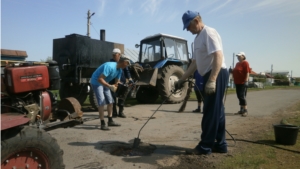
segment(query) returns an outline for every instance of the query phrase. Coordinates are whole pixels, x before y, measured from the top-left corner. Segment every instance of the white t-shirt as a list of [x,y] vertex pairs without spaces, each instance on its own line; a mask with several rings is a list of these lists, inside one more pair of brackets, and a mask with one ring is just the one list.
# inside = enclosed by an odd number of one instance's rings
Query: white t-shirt
[[[217,31],[213,28],[209,27],[205,25],[200,33],[195,37],[194,44],[194,50],[193,59],[196,60],[197,68],[198,71],[201,76],[203,76],[212,69],[212,65],[214,57],[213,58],[213,53],[220,51],[223,53],[222,41],[220,36]],[[222,68],[226,68],[225,59],[223,54]]]

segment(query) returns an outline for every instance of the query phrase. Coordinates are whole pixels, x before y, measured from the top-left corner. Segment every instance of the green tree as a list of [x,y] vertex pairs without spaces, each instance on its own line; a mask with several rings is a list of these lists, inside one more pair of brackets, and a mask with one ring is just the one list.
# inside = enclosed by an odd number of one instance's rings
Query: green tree
[[278,81],[284,82],[283,81],[285,82],[288,81],[288,77],[285,76],[280,74],[275,74],[277,75],[274,75],[275,82]]
[[45,62],[52,61],[52,57],[50,56],[49,56],[45,59],[40,59],[40,62]]
[[263,75],[257,75],[253,76],[253,82],[260,82],[265,83],[266,81],[266,77]]

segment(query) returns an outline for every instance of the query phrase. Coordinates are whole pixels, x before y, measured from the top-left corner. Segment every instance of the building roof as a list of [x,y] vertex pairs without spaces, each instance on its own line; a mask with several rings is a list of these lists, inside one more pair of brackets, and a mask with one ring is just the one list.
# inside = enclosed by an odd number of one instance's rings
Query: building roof
[[1,49],[1,60],[9,60],[24,61],[28,56],[26,52],[26,51],[17,50]]
[[139,51],[137,50],[125,48],[124,50],[124,54],[128,57],[134,62],[138,62],[139,60]]

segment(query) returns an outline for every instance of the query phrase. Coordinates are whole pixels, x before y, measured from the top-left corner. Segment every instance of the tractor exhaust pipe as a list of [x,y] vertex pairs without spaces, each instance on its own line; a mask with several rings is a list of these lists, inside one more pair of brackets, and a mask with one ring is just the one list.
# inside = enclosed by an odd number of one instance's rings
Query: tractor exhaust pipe
[[106,30],[102,29],[100,31],[100,39],[101,41],[105,41],[105,31]]

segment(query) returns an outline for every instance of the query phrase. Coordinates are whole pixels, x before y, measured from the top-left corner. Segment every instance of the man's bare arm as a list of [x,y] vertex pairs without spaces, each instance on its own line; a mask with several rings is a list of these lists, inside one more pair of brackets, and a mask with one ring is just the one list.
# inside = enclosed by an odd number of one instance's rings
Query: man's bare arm
[[213,61],[212,66],[212,70],[210,75],[209,80],[210,81],[216,82],[216,80],[221,68],[223,60],[223,55],[222,51],[218,51],[212,54],[214,58]]
[[182,77],[181,76],[180,80],[185,80],[197,70],[197,67],[195,59],[194,61],[193,59],[189,67]]
[[108,87],[111,85],[109,84],[105,81],[105,77],[106,78],[102,73],[98,79],[99,84],[100,83],[104,86]]

